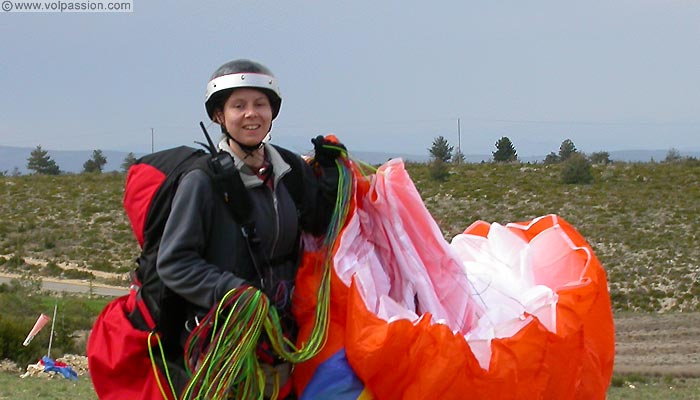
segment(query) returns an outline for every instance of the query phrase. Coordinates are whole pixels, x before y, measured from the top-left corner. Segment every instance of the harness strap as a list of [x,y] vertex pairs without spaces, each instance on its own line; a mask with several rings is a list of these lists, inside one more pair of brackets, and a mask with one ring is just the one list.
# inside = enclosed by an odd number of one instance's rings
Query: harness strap
[[[238,170],[230,154],[222,151],[210,160],[210,164],[214,185],[221,193],[229,211],[234,220],[241,227],[241,233],[245,240],[255,270],[257,274],[261,290],[267,290],[263,268],[272,266],[271,261],[264,252],[262,244],[255,228],[255,222],[252,215],[252,201]],[[297,207],[297,198],[293,195]]]

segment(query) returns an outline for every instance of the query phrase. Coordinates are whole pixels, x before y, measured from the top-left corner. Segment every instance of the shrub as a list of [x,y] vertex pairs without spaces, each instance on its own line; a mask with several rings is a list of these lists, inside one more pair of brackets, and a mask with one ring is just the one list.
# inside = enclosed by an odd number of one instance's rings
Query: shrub
[[693,157],[686,157],[683,161],[684,165],[691,167],[696,167],[700,166],[700,159]]
[[101,271],[110,272],[114,270],[115,269],[113,265],[109,260],[101,259],[96,259],[90,264],[90,268],[94,270]]
[[54,306],[57,306],[57,315],[54,327],[54,335],[52,343],[52,354],[84,354],[84,344],[76,340],[74,333],[78,331],[85,331],[90,329],[95,317],[110,299],[101,297],[93,299],[79,296],[64,294],[57,298],[43,294],[35,285],[38,281],[22,281],[14,280],[9,284],[0,285],[0,307],[3,311],[0,315],[0,359],[9,359],[20,365],[36,362],[41,354],[45,354],[50,334],[50,323],[43,329],[27,347],[21,344],[41,313],[52,316]]
[[49,261],[46,266],[42,268],[42,270],[46,275],[53,276],[61,276],[63,269],[58,266],[55,261]]
[[16,253],[6,260],[6,266],[11,270],[16,270],[20,268],[21,267],[26,265],[24,258],[20,255]]
[[[32,342],[26,347],[21,345],[30,329],[33,325],[36,317],[11,317],[0,315],[0,359],[9,359],[20,365],[25,365],[36,362],[39,355],[44,351],[39,349],[43,346],[38,340]],[[42,339],[46,331],[41,331]]]
[[45,239],[44,237],[44,248],[47,249],[53,249],[57,246],[56,245],[55,241],[51,238],[46,237]]
[[626,378],[623,376],[616,374],[614,374],[611,381],[611,386],[617,388],[621,387],[625,384]]
[[664,162],[671,163],[678,162],[682,161],[683,158],[678,150],[674,148],[671,148],[667,153]]
[[72,279],[84,279],[91,280],[95,279],[95,278],[94,274],[88,271],[79,270],[73,269],[68,269],[63,271],[63,275],[65,278]]
[[430,176],[432,180],[439,181],[445,181],[449,176],[449,171],[446,163],[440,159],[435,159],[430,165]]
[[37,283],[41,285],[40,281],[27,278],[22,280],[12,280],[9,285],[3,285],[0,291],[0,308],[2,312],[0,316],[0,359],[8,358],[20,365],[37,362],[37,354],[42,354],[43,339],[48,337],[46,328],[26,347],[21,345],[40,313],[41,305],[41,299],[37,295]]
[[583,154],[577,153],[572,153],[562,164],[561,178],[563,183],[568,184],[591,183],[593,180],[593,176],[591,170],[591,164]]
[[609,153],[604,151],[599,151],[601,152],[595,152],[591,154],[590,159],[591,163],[596,164],[609,164],[612,162],[611,161]]
[[555,164],[559,162],[560,161],[559,156],[559,155],[553,152],[551,152],[545,157],[544,162],[545,165]]

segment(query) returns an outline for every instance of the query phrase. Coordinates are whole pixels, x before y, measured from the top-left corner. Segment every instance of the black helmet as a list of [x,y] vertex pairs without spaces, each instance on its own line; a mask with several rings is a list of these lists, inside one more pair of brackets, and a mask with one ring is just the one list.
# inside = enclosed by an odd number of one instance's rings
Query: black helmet
[[259,89],[266,94],[270,102],[272,110],[272,119],[274,120],[278,114],[281,106],[282,101],[276,79],[270,70],[262,64],[250,60],[242,59],[226,62],[214,72],[207,85],[206,91],[205,108],[210,119],[214,120],[214,110],[222,105],[234,89],[247,87]]

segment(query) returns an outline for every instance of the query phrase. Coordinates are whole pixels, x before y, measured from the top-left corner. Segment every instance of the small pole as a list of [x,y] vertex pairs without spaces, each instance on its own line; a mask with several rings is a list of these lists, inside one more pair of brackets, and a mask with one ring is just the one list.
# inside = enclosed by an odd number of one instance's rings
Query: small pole
[[154,128],[151,128],[151,153],[154,153]]
[[461,149],[461,131],[460,118],[457,119],[458,125],[458,154],[460,155],[460,159],[458,159],[458,163],[461,163],[461,158],[462,154]]
[[48,348],[47,355],[50,359],[50,354],[52,345],[52,341],[54,332],[54,328],[55,324],[57,309],[57,303],[56,301],[54,308],[52,323],[51,328],[49,343]]

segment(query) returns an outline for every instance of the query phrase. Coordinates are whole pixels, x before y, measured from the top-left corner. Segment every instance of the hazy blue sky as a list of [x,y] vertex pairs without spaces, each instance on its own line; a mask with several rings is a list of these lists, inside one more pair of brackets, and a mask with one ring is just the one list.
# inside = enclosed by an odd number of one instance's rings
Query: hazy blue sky
[[353,150],[423,154],[439,134],[457,146],[457,118],[461,120],[461,147],[464,154],[490,153],[499,137],[508,135],[522,156],[557,151],[562,140],[570,137],[580,150],[665,149],[700,150],[700,0],[417,1],[197,1],[163,2],[135,0],[133,13],[0,13],[0,145],[32,147],[40,144],[47,149],[113,149],[144,152],[151,148],[151,128],[155,129],[155,149],[202,140],[197,121],[206,120],[203,103],[206,80],[221,63],[240,57],[262,61],[278,75],[284,99],[281,113],[273,128],[273,141],[281,143],[303,141],[320,133],[334,132]]

